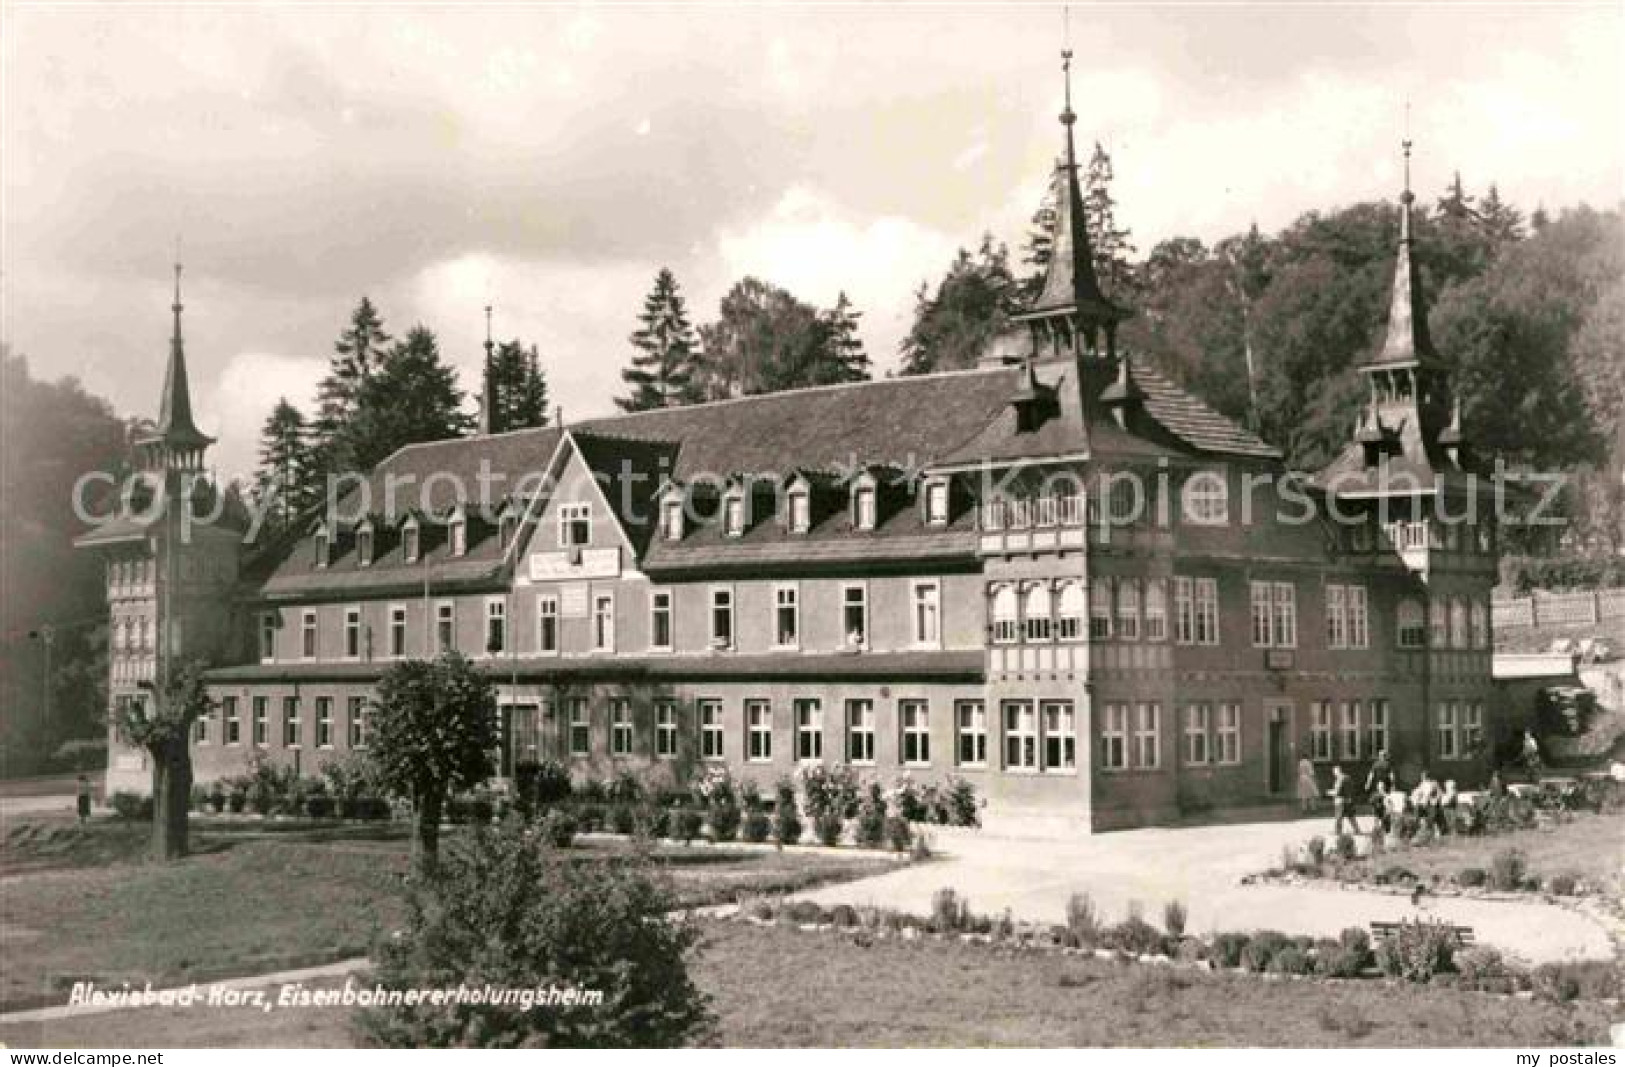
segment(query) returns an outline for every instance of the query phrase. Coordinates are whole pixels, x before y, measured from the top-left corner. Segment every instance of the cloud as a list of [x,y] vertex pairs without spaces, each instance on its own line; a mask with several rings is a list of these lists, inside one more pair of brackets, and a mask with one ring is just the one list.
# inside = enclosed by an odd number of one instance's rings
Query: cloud
[[231,356],[213,383],[201,390],[194,386],[193,398],[200,428],[219,439],[211,459],[224,478],[240,476],[249,482],[258,464],[257,449],[259,431],[278,398],[284,397],[309,415],[313,412],[317,384],[328,370],[325,359],[248,351]]

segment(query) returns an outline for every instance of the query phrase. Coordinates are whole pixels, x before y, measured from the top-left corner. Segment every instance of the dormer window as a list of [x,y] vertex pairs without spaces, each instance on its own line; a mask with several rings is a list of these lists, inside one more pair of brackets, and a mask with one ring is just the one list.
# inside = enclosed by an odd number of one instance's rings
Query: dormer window
[[861,531],[871,531],[875,529],[877,518],[877,492],[873,483],[859,485],[853,492],[853,520],[854,528]]
[[792,490],[788,497],[788,519],[789,529],[794,533],[806,533],[810,528],[810,493],[804,489]]
[[331,537],[328,531],[324,528],[317,531],[314,543],[314,565],[319,568],[329,567],[331,550]]
[[371,524],[365,524],[357,530],[357,554],[358,564],[363,567],[370,566],[374,559],[374,533]]
[[420,527],[418,521],[414,518],[408,520],[402,529],[402,542],[403,556],[406,563],[416,563],[420,555]]
[[466,554],[468,542],[467,537],[467,518],[459,511],[451,519],[448,525],[451,556],[460,557]]
[[927,524],[935,526],[945,525],[949,518],[949,484],[945,481],[927,482],[925,488],[925,516]]
[[745,531],[745,511],[743,495],[736,493],[725,497],[723,509],[724,529],[725,535],[729,537],[741,537]]
[[662,516],[661,521],[662,535],[665,540],[674,542],[682,540],[684,533],[683,501],[679,498],[673,497],[665,501],[662,505]]

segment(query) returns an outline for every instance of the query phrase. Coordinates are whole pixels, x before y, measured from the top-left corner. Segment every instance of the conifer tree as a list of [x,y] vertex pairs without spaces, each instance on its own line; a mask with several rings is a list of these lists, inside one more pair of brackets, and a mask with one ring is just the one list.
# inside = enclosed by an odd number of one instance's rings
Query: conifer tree
[[636,350],[630,366],[623,370],[622,377],[630,388],[629,394],[615,401],[626,412],[692,403],[698,400],[695,377],[697,366],[696,337],[675,277],[669,269],[661,268],[639,316],[640,327],[629,338]]
[[1086,171],[1082,191],[1085,222],[1097,276],[1107,296],[1122,299],[1127,298],[1135,283],[1130,257],[1137,251],[1130,240],[1130,231],[1117,225],[1115,214],[1116,205],[1110,189],[1115,174],[1110,156],[1097,141]]
[[1041,291],[1047,269],[1053,254],[1053,234],[1056,223],[1058,199],[1062,189],[1061,179],[1063,172],[1058,164],[1031,220],[1023,252],[1023,264],[1029,268],[1029,274],[1020,283],[1021,297],[1029,302]]
[[858,322],[862,313],[855,310],[843,289],[839,294],[835,307],[825,314],[827,359],[832,366],[827,377],[837,382],[865,381],[871,378],[871,363],[858,332]]
[[256,480],[256,489],[262,499],[269,497],[271,501],[270,518],[275,526],[284,527],[297,515],[320,498],[322,472],[318,469],[309,431],[303,414],[282,396],[263,425],[259,452],[260,466]]
[[455,437],[470,430],[472,422],[461,410],[464,394],[457,384],[455,370],[443,362],[434,333],[422,325],[415,326],[391,350],[380,369],[365,380],[356,396],[356,414],[341,439],[357,470],[368,470],[404,445]]
[[492,392],[495,403],[492,425],[493,433],[540,427],[546,425],[548,418],[548,393],[544,375],[540,368],[538,349],[533,345],[527,349],[516,339],[496,345],[491,364]]
[[328,374],[318,385],[317,410],[313,434],[317,463],[324,473],[339,473],[357,469],[356,457],[348,451],[346,428],[357,414],[358,396],[364,386],[379,370],[388,353],[391,339],[377,310],[368,297],[363,296],[351,315],[349,323],[337,339]]

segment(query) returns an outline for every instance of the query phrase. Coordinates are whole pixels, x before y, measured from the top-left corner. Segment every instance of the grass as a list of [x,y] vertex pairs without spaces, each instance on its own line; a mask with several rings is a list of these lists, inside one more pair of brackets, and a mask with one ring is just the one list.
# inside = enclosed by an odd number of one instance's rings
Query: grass
[[[899,1046],[1545,1047],[1606,1043],[1610,1009],[1598,1003],[1564,1006],[1428,987],[1396,986],[1373,980],[1341,983],[1278,981],[931,941],[880,941],[864,946],[839,935],[709,921],[692,972],[719,1016],[718,1042],[729,1047]],[[284,1046],[343,1047],[353,1042],[345,1012],[334,1009],[271,1012],[158,1008],[31,1026],[0,1027],[0,1040],[11,1044],[143,1047]]]
[[[107,822],[80,829],[66,822],[23,838],[9,834],[0,883],[0,1005],[15,1007],[57,1000],[75,980],[162,982],[269,972],[364,954],[372,939],[399,919],[400,882],[409,870],[409,845],[399,829],[383,826],[267,834],[210,831],[196,835],[197,854],[178,864],[157,864],[144,861],[147,827]],[[732,900],[743,894],[787,892],[891,869],[892,861],[868,855],[734,850],[670,845],[656,848],[653,857],[670,878],[680,904],[695,906]],[[595,862],[628,853],[625,842],[588,838],[568,853],[575,862]]]

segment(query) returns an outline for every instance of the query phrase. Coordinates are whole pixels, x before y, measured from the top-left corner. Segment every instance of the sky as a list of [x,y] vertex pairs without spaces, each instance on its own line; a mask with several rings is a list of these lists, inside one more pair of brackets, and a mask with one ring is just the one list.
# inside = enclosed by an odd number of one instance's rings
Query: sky
[[[186,347],[199,425],[220,439],[211,456],[223,476],[252,470],[259,428],[279,396],[308,407],[337,335],[361,294],[373,298],[393,334],[426,323],[475,392],[487,304],[499,336],[539,344],[553,397],[569,420],[611,412],[641,301],[662,265],[676,272],[697,323],[710,320],[729,285],[750,273],[825,307],[844,289],[863,315],[862,334],[879,371],[894,367],[918,289],[986,231],[1017,249],[1061,147],[1061,6],[614,6],[325,4],[320,6],[26,5],[6,0],[0,18],[0,338],[44,376],[74,375],[125,414],[155,415],[166,356],[176,238],[183,258]],[[1213,241],[1256,224],[1271,232],[1307,211],[1397,195],[1408,101],[1417,193],[1430,201],[1459,170],[1470,191],[1494,183],[1517,206],[1617,205],[1625,193],[1625,4],[1584,5],[1073,5],[1069,16],[1079,137],[1112,153],[1120,220],[1142,252],[1173,235]]]

